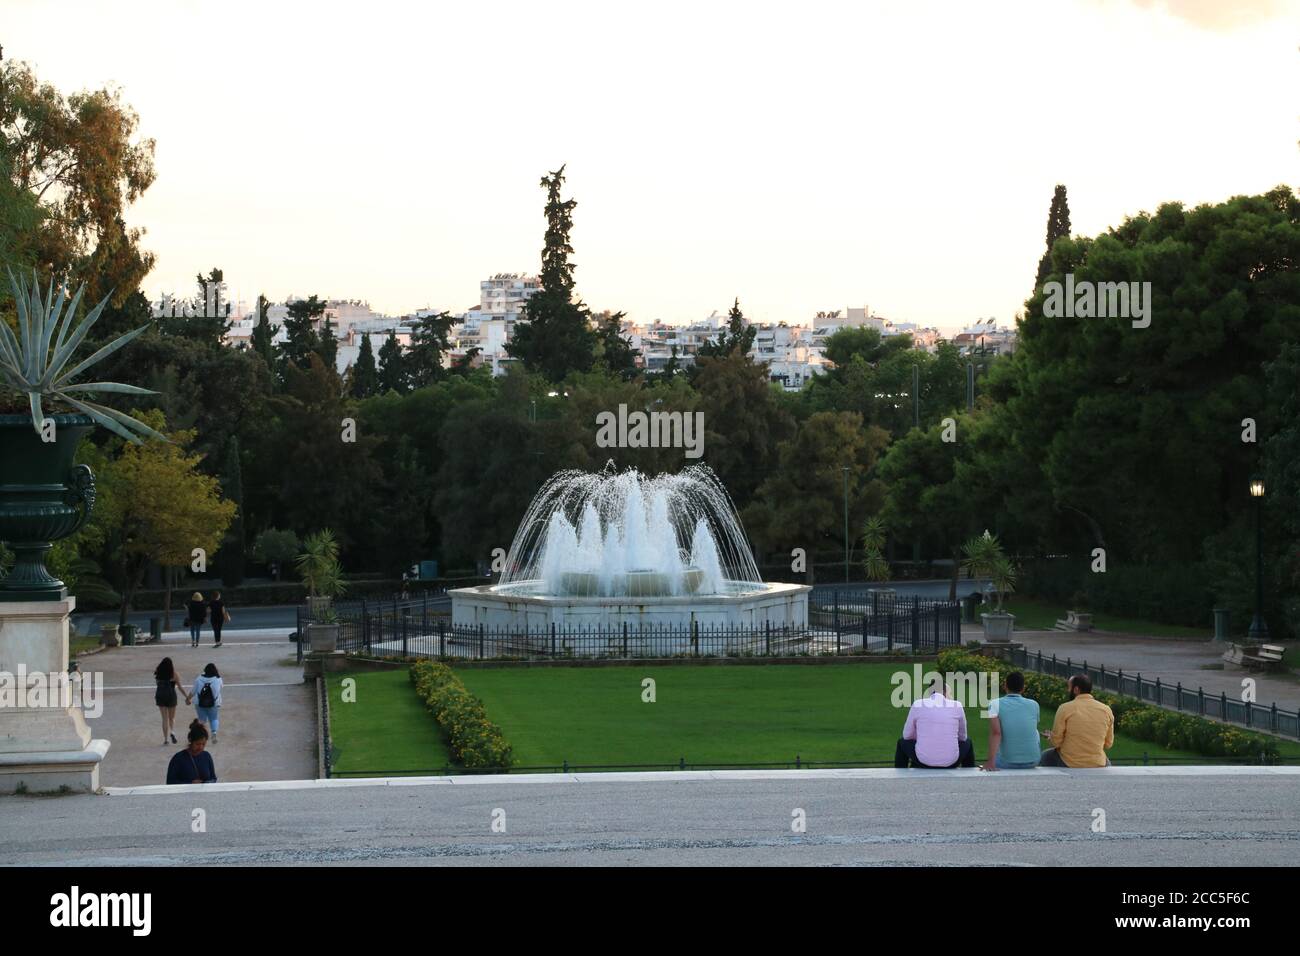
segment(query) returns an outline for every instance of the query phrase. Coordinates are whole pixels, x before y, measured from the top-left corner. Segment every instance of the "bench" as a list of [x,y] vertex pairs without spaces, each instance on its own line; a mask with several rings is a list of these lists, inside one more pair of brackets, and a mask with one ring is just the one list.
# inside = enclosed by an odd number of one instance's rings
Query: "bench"
[[1283,660],[1284,648],[1277,645],[1266,644],[1245,647],[1234,643],[1229,645],[1228,650],[1221,656],[1225,662],[1257,671],[1270,672],[1283,670]]
[[1089,631],[1093,629],[1092,613],[1068,610],[1066,619],[1057,620],[1055,629],[1071,631]]

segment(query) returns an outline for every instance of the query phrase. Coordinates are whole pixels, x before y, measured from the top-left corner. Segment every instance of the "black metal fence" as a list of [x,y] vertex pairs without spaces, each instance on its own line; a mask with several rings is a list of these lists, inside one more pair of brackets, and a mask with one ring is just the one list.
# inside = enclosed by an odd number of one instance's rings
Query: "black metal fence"
[[[455,624],[449,619],[450,601],[444,590],[397,597],[387,601],[363,600],[337,603],[331,609],[339,629],[336,649],[346,652],[459,659],[517,659],[723,657],[901,653],[929,654],[960,643],[960,604],[921,600],[861,588],[811,595],[807,624],[795,626],[759,625],[656,625],[495,627]],[[311,619],[306,609],[299,609],[298,633],[303,635]],[[298,643],[299,660],[308,646],[305,638]]]
[[1025,668],[1064,678],[1083,672],[1091,678],[1096,689],[1133,697],[1165,708],[1206,717],[1277,735],[1300,739],[1300,712],[1279,709],[1275,703],[1269,706],[1230,698],[1224,693],[1206,693],[1202,687],[1184,687],[1180,682],[1170,683],[1143,677],[1139,672],[1127,674],[1122,670],[1109,670],[1105,667],[1044,654],[1040,651],[1031,652],[1021,648],[1012,650],[1010,656],[1012,663]]

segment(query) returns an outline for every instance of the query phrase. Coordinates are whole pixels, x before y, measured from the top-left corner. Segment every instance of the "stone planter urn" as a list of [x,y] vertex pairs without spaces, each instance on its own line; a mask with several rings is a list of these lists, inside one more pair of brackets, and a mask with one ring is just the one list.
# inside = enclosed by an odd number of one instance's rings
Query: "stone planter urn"
[[13,550],[16,560],[12,571],[0,581],[0,601],[60,601],[68,597],[65,585],[46,570],[45,559],[54,541],[76,534],[90,516],[95,503],[95,480],[89,466],[72,464],[79,441],[96,427],[92,418],[75,413],[48,416],[54,423],[54,442],[44,442],[28,415],[0,414],[0,538]]
[[986,641],[992,643],[1006,643],[1011,641],[1015,616],[1007,612],[991,612],[981,614]]
[[103,624],[101,627],[100,645],[103,647],[114,647],[119,646],[121,640],[117,625],[109,624]]
[[328,624],[314,623],[307,626],[309,643],[311,653],[334,653],[337,649],[340,626],[336,623]]

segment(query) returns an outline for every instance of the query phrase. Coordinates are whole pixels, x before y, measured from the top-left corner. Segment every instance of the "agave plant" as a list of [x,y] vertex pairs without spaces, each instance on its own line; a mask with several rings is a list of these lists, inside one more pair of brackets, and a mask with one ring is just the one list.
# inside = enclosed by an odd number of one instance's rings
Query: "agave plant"
[[62,404],[77,409],[128,441],[140,443],[143,435],[166,441],[165,436],[128,414],[81,397],[102,393],[141,395],[156,394],[145,388],[113,382],[77,382],[78,376],[143,333],[148,325],[122,335],[70,368],[71,360],[102,313],[108,298],[101,301],[78,323],[76,315],[84,290],[84,285],[68,300],[66,287],[60,287],[56,295],[52,279],[44,297],[35,273],[31,285],[9,270],[9,279],[18,314],[18,336],[5,321],[0,321],[0,383],[27,397],[34,429],[40,432],[45,416],[45,403]]

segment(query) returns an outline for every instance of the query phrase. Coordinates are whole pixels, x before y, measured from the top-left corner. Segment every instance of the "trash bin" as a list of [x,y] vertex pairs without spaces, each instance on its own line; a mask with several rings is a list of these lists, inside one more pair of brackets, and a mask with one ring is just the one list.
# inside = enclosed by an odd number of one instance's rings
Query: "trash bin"
[[123,645],[128,646],[134,646],[136,642],[137,626],[129,624],[119,626]]
[[980,592],[972,592],[965,597],[962,602],[963,606],[963,618],[966,623],[976,623],[977,619],[978,609],[984,599]]
[[1215,627],[1214,640],[1225,642],[1229,640],[1229,609],[1225,608],[1214,608],[1213,610]]
[[162,638],[162,619],[158,617],[152,617],[150,620],[150,642],[161,642]]

